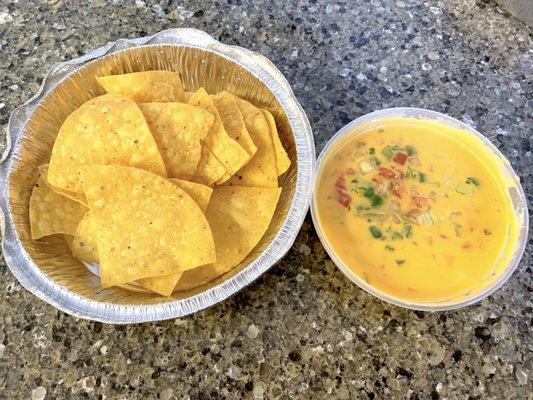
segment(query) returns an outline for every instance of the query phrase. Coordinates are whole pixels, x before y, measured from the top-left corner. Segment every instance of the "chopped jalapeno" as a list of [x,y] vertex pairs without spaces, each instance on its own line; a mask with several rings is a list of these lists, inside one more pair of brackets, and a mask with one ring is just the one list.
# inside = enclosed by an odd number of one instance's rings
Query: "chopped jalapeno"
[[480,185],[480,181],[477,178],[473,177],[467,177],[465,183],[470,184],[474,184],[472,185],[478,186]]
[[377,167],[378,166],[382,163],[381,162],[377,157],[372,157],[371,156],[370,161],[373,165]]
[[394,151],[392,147],[390,146],[385,146],[387,147],[383,148],[381,152],[386,159],[390,161],[392,158],[394,154]]
[[462,230],[463,228],[461,224],[454,223],[454,228],[456,236],[459,237],[462,235]]
[[381,231],[378,227],[374,226],[370,226],[369,229],[369,230],[373,237],[377,239],[382,237],[382,235]]
[[407,238],[411,236],[411,232],[412,228],[411,225],[405,225],[403,228],[402,232],[404,237]]
[[371,203],[372,207],[378,207],[383,204],[383,198],[380,196],[376,194],[376,196],[375,194],[371,200]]

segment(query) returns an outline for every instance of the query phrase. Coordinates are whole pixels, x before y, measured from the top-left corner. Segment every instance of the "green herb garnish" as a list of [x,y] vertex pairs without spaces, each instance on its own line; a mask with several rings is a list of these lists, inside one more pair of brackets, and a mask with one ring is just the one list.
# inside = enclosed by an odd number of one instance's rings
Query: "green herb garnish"
[[419,172],[418,173],[418,178],[419,182],[423,183],[427,181],[427,178],[425,173]]
[[375,194],[373,187],[369,186],[371,187],[364,187],[360,188],[364,197],[371,199]]
[[405,260],[400,259],[396,259],[395,261],[398,266],[400,266],[405,263]]
[[395,248],[391,247],[393,246],[387,245],[386,244],[385,249],[392,252],[393,251],[395,251]]
[[376,148],[373,147],[369,148],[369,154],[371,154],[371,155],[375,154],[375,149]]
[[405,225],[403,228],[402,232],[404,237],[406,238],[410,237],[412,233],[412,229],[411,225]]
[[409,179],[418,177],[417,176],[417,172],[414,169],[409,166],[408,165],[405,175],[405,177]]
[[416,149],[415,147],[411,145],[407,145],[405,148],[408,155],[409,156],[413,156],[411,155],[417,154]]
[[404,239],[403,235],[396,231],[393,231],[391,235],[391,239],[394,240],[400,240]]
[[484,230],[484,234],[487,235],[491,235],[492,233],[489,229],[485,228]]
[[390,146],[385,146],[387,147],[383,148],[381,152],[386,159],[390,161],[392,158],[394,154],[394,151],[392,147]]
[[371,164],[372,164],[377,167],[378,166],[382,163],[381,162],[377,157],[371,157],[370,160]]
[[376,194],[372,197],[371,202],[371,206],[374,207],[378,207],[382,205],[383,203],[383,198],[380,196]]
[[473,177],[467,177],[465,181],[465,183],[470,184],[474,184],[472,185],[478,186],[480,185],[480,181],[477,178]]
[[380,229],[375,226],[371,226],[370,225],[369,230],[373,237],[377,239],[382,237],[382,234]]

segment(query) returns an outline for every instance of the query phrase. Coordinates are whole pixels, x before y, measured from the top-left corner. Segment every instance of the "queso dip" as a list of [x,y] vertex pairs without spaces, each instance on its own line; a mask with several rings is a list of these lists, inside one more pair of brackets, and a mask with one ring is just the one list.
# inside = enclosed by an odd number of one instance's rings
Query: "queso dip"
[[348,135],[346,140],[332,150],[319,171],[315,198],[318,220],[328,244],[343,263],[368,284],[386,294],[403,300],[417,302],[445,301],[480,289],[493,281],[506,266],[514,249],[508,243],[515,244],[517,235],[517,220],[508,191],[508,185],[500,172],[500,160],[488,150],[483,142],[468,132],[453,128],[434,121],[400,117],[383,120]]

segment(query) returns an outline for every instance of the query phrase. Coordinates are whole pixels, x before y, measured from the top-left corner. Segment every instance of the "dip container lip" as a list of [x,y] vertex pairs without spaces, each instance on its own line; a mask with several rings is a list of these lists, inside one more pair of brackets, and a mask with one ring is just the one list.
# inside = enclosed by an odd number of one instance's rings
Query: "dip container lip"
[[[0,156],[0,231],[2,238],[2,248],[6,263],[15,277],[27,290],[56,308],[76,317],[108,323],[120,324],[150,322],[182,317],[207,308],[228,298],[254,281],[269,269],[285,255],[294,242],[308,210],[315,164],[315,150],[312,130],[305,112],[296,98],[288,82],[277,67],[265,57],[242,47],[223,44],[205,32],[196,29],[180,28],[164,30],[150,36],[132,39],[120,39],[93,50],[81,57],[55,64],[46,75],[38,92],[24,104],[12,111],[8,125],[6,149]],[[27,123],[46,97],[77,73],[100,59],[138,48],[158,48],[158,46],[173,46],[202,51],[207,54],[214,54],[222,60],[228,60],[247,72],[268,88],[286,115],[294,144],[294,191],[288,202],[288,210],[279,229],[275,232],[265,248],[241,270],[225,280],[196,294],[155,304],[125,304],[89,298],[58,283],[38,266],[29,254],[15,228],[12,203],[10,199],[11,176],[14,154],[21,139],[25,134]]]
[[[424,311],[441,311],[457,309],[476,303],[487,297],[501,287],[510,277],[517,268],[524,252],[527,241],[529,226],[528,210],[526,197],[517,175],[504,155],[483,135],[473,128],[458,120],[447,115],[426,109],[406,107],[398,107],[379,110],[362,116],[349,123],[339,130],[326,144],[318,157],[311,201],[311,212],[313,223],[321,242],[328,254],[339,269],[353,282],[367,292],[382,300],[398,306],[410,309]],[[467,132],[483,141],[494,155],[504,161],[502,169],[515,181],[516,196],[512,200],[519,227],[519,233],[515,244],[515,251],[506,267],[495,281],[488,285],[480,292],[473,295],[465,295],[454,299],[431,302],[418,302],[408,301],[390,295],[370,285],[351,270],[335,253],[320,225],[316,197],[318,180],[325,162],[329,155],[358,127],[364,124],[397,117],[412,118],[435,121]]]

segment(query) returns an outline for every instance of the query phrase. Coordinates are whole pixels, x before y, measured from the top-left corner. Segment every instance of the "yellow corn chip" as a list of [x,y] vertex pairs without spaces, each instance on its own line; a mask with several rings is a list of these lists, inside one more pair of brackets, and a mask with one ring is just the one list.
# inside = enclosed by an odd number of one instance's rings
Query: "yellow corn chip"
[[248,186],[261,187],[278,187],[277,173],[276,156],[268,124],[265,118],[259,109],[250,103],[227,92],[223,92],[223,96],[233,96],[242,115],[247,129],[253,141],[257,147],[257,151],[250,161],[224,184],[227,185]]
[[81,204],[53,191],[49,185],[47,185],[43,177],[39,176],[31,195],[29,205],[29,211],[31,234],[32,238],[35,239],[54,234],[60,234],[74,235],[77,225],[87,211],[87,208]]
[[[96,219],[92,219],[88,211],[79,223],[74,234],[74,238],[70,240],[72,243],[72,250],[74,255],[79,258],[92,263],[99,263],[98,253],[96,239],[99,228]],[[197,183],[185,181],[177,179],[168,179],[174,184],[186,192],[198,205],[203,212],[205,212],[211,196],[213,189]]]
[[205,213],[213,191],[213,189],[207,186],[198,183],[177,179],[169,179],[170,181],[181,189],[185,191],[197,204],[204,213]]
[[72,254],[73,250],[73,238],[75,238],[71,235],[65,234],[63,236],[67,245]]
[[[78,193],[56,188],[51,185],[49,185],[51,189],[57,193],[76,201],[83,205],[87,206],[87,202],[83,193]],[[42,176],[46,183],[48,183],[47,175],[48,175],[49,164],[44,164],[40,166],[39,165],[38,169],[41,176]]]
[[100,227],[96,238],[100,264],[100,277],[103,288],[144,278],[177,273],[215,261],[214,243],[210,227],[202,211],[190,196],[169,181],[147,171],[128,167],[116,166],[92,166],[83,169],[83,187],[89,206],[92,218],[96,218]]
[[227,94],[227,92],[223,92],[211,97],[218,112],[224,128],[231,138],[235,140],[251,157],[256,153],[257,149],[247,130],[241,113],[233,96]]
[[51,185],[60,189],[76,192],[82,192],[82,183],[80,177],[80,167],[87,165],[121,165],[130,166],[147,170],[162,176],[166,176],[165,166],[156,144],[141,111],[133,101],[119,94],[107,94],[93,99],[85,103],[79,108],[69,115],[61,127],[53,147],[47,178]]
[[[75,234],[71,248],[74,256],[88,262],[98,264],[99,260],[96,239],[98,233],[99,227],[96,219],[90,217],[90,213],[87,213],[79,224]],[[182,272],[162,276],[140,279],[136,282],[141,286],[147,289],[166,296],[170,296],[177,282],[181,278]]]
[[142,103],[161,102],[163,103],[176,101],[173,85],[150,80],[145,82],[136,90],[131,94],[130,98],[137,103]]
[[265,233],[273,216],[282,188],[262,188],[254,187],[222,186],[215,188],[210,202],[206,212],[206,216],[212,229],[215,242],[217,259],[215,263],[186,271],[178,282],[176,290],[187,290],[206,283],[227,272],[236,266],[248,255],[261,239]]
[[[132,99],[146,83],[150,81],[172,86],[173,90],[173,100],[179,101],[183,96],[183,86],[180,77],[175,71],[156,70],[152,71],[135,72],[127,74],[96,77],[99,83],[107,93],[114,93],[121,94]],[[163,100],[152,100],[155,101],[165,101]]]
[[208,112],[196,107],[180,103],[146,103],[139,105],[165,162],[168,177],[190,179],[194,175],[201,157],[201,140],[206,136],[213,125],[214,117]]
[[94,218],[91,218],[91,213],[87,212],[81,221],[78,225],[74,235],[72,254],[76,257],[91,263],[99,264],[99,259],[96,239],[99,231],[102,228],[98,225],[98,221]]
[[137,280],[138,284],[147,289],[160,294],[164,296],[169,297],[172,293],[178,281],[179,281],[183,274],[182,271],[178,273],[171,274],[158,277],[145,278]]
[[201,88],[189,99],[188,104],[194,105],[207,111],[214,115],[215,119],[212,128],[203,140],[203,142],[231,176],[249,161],[250,155],[234,140],[230,137],[223,127],[220,117],[212,99],[204,89]]
[[195,182],[210,186],[214,185],[217,181],[223,177],[227,172],[223,165],[222,165],[205,145],[202,145],[201,150],[201,158],[194,176],[191,180]]
[[276,160],[278,175],[279,176],[286,172],[290,166],[291,162],[283,146],[279,137],[277,129],[275,120],[272,114],[268,110],[260,109],[268,124],[271,136],[273,143],[276,156]]

